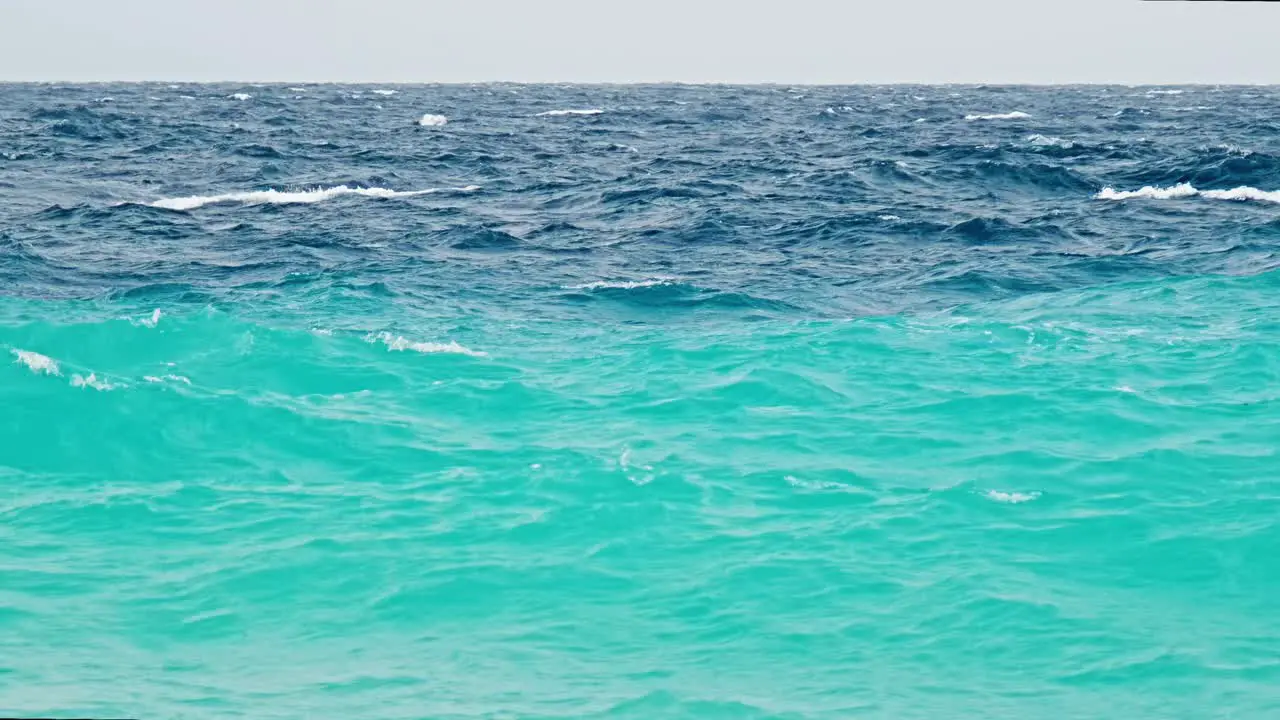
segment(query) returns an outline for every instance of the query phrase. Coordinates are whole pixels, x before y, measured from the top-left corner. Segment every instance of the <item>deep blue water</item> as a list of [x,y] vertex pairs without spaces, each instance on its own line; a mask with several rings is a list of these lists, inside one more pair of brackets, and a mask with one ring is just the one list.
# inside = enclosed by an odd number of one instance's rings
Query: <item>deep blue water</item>
[[339,85],[0,85],[0,430],[0,715],[171,717],[598,718],[1266,718],[1280,715],[1280,458],[1280,89],[1267,87],[1050,87],[346,86]]

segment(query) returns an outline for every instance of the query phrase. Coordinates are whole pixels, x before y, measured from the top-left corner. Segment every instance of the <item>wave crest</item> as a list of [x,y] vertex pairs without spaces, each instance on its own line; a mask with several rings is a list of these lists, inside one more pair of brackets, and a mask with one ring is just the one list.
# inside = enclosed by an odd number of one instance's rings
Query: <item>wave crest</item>
[[210,204],[236,203],[249,205],[272,204],[309,204],[349,195],[364,197],[389,199],[411,197],[443,192],[470,192],[480,189],[478,185],[459,188],[438,188],[409,191],[399,191],[376,187],[368,188],[343,186],[295,191],[281,191],[273,189],[208,196],[194,196],[162,199],[148,204],[152,207],[180,211],[193,210]]
[[1242,186],[1225,190],[1199,190],[1189,183],[1180,183],[1171,187],[1146,186],[1133,191],[1118,191],[1111,187],[1105,187],[1095,195],[1095,199],[1106,200],[1149,199],[1163,200],[1199,197],[1218,200],[1235,201],[1255,201],[1280,203],[1280,191],[1267,191],[1248,186]]
[[440,127],[445,126],[448,122],[447,116],[436,114],[428,114],[423,115],[419,120],[418,125],[424,127]]
[[1013,111],[1013,112],[998,114],[970,114],[965,116],[965,121],[996,120],[1027,119],[1033,117],[1029,114],[1021,111]]
[[563,110],[554,110],[538,113],[536,117],[552,117],[575,116],[591,116],[603,114],[604,111],[600,109],[567,109]]
[[365,338],[366,342],[373,343],[381,342],[387,347],[388,351],[402,352],[408,350],[424,354],[459,354],[474,357],[488,357],[487,353],[466,348],[455,341],[451,341],[447,343],[417,342],[384,331],[370,334]]

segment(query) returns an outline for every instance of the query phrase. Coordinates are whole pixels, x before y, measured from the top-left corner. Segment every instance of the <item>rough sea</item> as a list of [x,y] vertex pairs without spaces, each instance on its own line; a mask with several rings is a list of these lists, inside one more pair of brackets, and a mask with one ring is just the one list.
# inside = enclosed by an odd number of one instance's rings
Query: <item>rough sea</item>
[[1280,718],[1280,87],[988,87],[410,86],[0,85],[0,715],[186,719],[913,719]]

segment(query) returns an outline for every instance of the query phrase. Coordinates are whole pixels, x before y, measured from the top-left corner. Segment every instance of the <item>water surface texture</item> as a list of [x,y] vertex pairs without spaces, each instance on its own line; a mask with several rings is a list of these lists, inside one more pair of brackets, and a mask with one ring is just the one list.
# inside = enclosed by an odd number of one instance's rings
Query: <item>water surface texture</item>
[[0,85],[0,715],[220,718],[841,719],[1276,718],[1280,702],[1280,88],[320,86],[157,85]]

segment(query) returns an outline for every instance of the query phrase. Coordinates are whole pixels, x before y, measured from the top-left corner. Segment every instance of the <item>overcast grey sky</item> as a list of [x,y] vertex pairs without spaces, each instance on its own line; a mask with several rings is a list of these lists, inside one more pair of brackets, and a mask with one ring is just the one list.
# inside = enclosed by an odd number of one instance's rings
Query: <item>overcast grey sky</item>
[[965,82],[1280,83],[1280,3],[1145,2],[1125,0],[645,0],[203,0],[0,0],[0,80],[193,80],[449,82],[485,81],[858,83],[863,82]]

